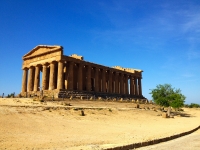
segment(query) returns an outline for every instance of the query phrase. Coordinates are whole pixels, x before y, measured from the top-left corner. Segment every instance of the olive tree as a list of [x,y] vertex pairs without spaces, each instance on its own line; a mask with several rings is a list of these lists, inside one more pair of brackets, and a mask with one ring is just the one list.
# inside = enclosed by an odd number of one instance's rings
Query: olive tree
[[170,115],[171,107],[172,107],[176,109],[184,106],[185,99],[186,97],[182,94],[180,89],[177,89],[173,88],[170,84],[166,84],[162,85],[161,84],[157,85],[155,89],[149,89],[151,90],[150,94],[152,94],[153,101],[157,104],[161,106],[168,107],[168,116]]

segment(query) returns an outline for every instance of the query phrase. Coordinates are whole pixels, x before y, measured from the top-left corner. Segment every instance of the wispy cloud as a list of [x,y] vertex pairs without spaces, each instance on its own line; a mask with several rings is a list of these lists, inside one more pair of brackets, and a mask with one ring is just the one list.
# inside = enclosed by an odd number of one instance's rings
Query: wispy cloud
[[182,77],[189,78],[191,78],[195,76],[193,73],[189,72],[182,74]]

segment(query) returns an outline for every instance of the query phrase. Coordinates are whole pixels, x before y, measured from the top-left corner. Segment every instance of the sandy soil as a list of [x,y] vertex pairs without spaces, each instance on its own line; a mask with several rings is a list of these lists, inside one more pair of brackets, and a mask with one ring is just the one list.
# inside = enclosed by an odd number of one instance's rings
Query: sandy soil
[[[136,104],[123,102],[85,101],[76,100],[56,101],[50,101],[46,102],[34,101],[31,99],[23,99],[15,98],[11,99],[5,98],[0,98],[0,149],[68,149],[72,150],[79,149],[101,149],[118,146],[155,139],[172,135],[193,129],[200,125],[200,109],[184,109],[182,117],[175,116],[174,118],[163,118],[159,115],[163,113],[160,111],[155,111],[150,108],[157,107],[151,104],[145,105],[144,104],[140,105],[141,108],[148,107],[151,109],[139,109],[135,108]],[[83,110],[86,116],[81,116],[81,110]]]

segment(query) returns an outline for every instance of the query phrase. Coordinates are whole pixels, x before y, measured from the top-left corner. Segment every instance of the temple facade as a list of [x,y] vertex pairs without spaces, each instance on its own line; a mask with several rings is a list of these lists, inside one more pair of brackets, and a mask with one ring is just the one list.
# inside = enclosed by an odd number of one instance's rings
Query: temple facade
[[56,46],[38,45],[33,49],[29,52],[23,56],[23,65],[22,67],[23,71],[22,86],[21,95],[27,97],[37,95],[60,97],[71,95],[78,96],[87,94],[96,96],[109,97],[141,98],[144,98],[142,94],[142,70],[126,68],[120,67],[121,66],[109,67],[105,66],[86,61],[85,61],[83,57],[75,54],[68,56],[63,55],[63,46]]

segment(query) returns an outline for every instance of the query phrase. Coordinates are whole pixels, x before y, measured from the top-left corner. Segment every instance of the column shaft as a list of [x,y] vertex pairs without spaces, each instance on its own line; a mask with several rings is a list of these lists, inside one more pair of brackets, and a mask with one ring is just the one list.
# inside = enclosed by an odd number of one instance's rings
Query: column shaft
[[91,91],[91,66],[89,64],[87,67],[87,91]]
[[112,93],[112,75],[113,75],[111,70],[110,69],[109,76],[109,93]]
[[83,90],[83,67],[82,63],[79,64],[78,77],[78,90],[81,91]]
[[127,94],[129,94],[128,81],[128,75],[126,75],[125,78],[125,94],[129,95]]
[[120,78],[121,76],[120,87],[120,94],[124,94],[124,85],[123,74],[121,74]]
[[55,64],[53,61],[50,65],[50,77],[49,81],[50,79],[49,84],[49,90],[51,90],[55,89],[55,84],[54,86],[55,80]]
[[139,89],[138,87],[139,95],[142,96],[142,91],[141,78],[138,78],[138,83]]
[[106,70],[104,68],[102,71],[102,92],[104,92],[105,94],[106,90]]
[[64,88],[67,89],[68,89],[68,77],[69,71],[68,73],[69,69],[68,64],[65,64],[64,67]]
[[58,90],[63,89],[63,62],[59,61],[61,62],[58,62],[58,69],[57,82],[57,89],[60,89]]
[[135,95],[137,96],[138,94],[138,90],[137,81],[137,77],[134,77],[134,81],[135,89],[134,87],[135,91]]
[[68,81],[68,89],[70,90],[74,90],[74,77],[73,79],[74,71],[74,62],[70,62],[69,67]]
[[99,68],[96,67],[95,72],[95,92],[99,92]]
[[32,67],[30,67],[29,70],[28,84],[28,92],[33,91],[33,78],[34,68]]
[[27,75],[28,71],[29,70],[25,69],[23,71],[22,86],[22,92],[27,92]]
[[45,65],[43,65],[43,69],[41,70],[43,70],[42,77],[42,88],[43,90],[47,90],[47,66]]
[[117,93],[118,95],[119,91],[119,75],[116,71],[115,76],[115,93]]
[[36,91],[34,92],[39,91],[39,82],[40,76],[40,72],[39,68],[40,70],[39,66],[36,66],[35,69],[35,73],[34,86],[34,91]]
[[134,91],[133,93],[133,78],[134,77],[130,76],[130,95],[133,95]]

